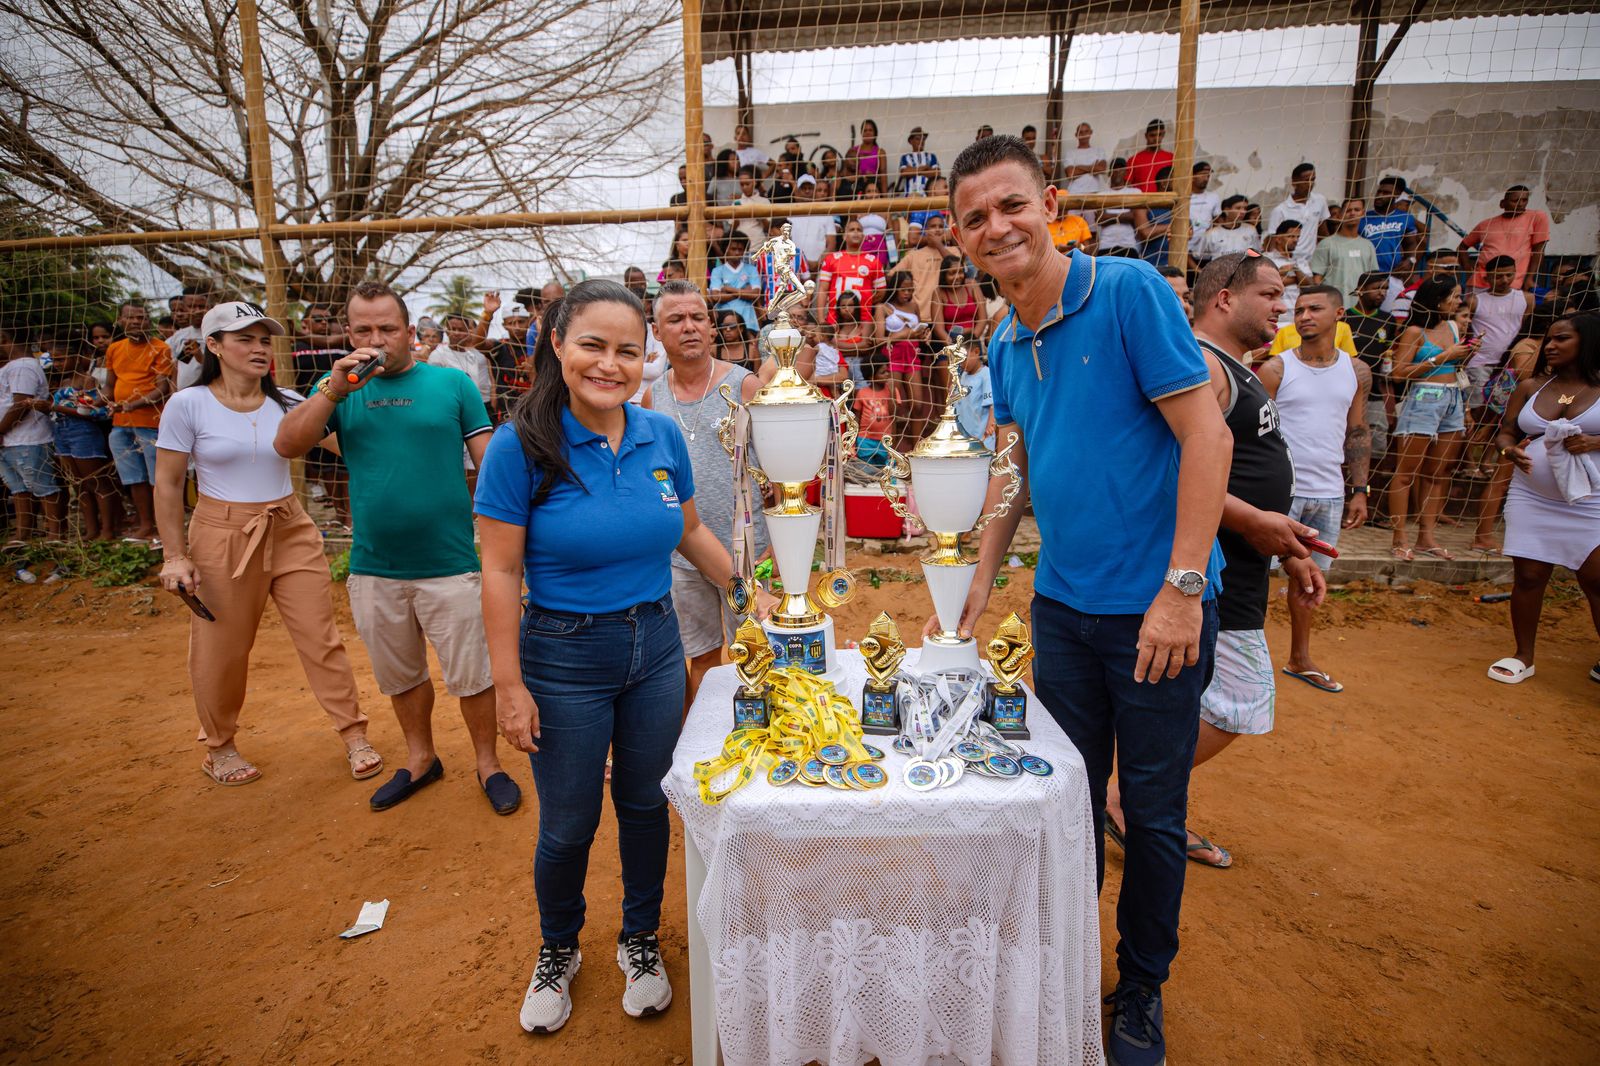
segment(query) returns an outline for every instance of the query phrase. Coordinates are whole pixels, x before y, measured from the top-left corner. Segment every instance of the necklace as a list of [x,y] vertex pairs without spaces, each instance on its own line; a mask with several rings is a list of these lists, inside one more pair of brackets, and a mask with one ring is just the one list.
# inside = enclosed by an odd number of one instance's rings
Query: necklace
[[697,433],[704,416],[703,403],[716,376],[715,371],[715,364],[713,360],[708,368],[706,385],[699,400],[695,401],[696,405],[696,414],[695,425],[692,430],[684,421],[682,415],[683,404],[677,400],[676,394],[674,394],[674,416],[690,443],[696,440]]

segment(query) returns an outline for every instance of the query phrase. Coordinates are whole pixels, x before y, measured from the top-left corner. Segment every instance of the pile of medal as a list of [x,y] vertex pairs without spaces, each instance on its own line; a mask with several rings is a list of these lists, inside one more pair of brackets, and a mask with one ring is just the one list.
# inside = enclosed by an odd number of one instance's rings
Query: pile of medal
[[864,742],[858,711],[828,682],[799,668],[785,668],[766,674],[766,694],[771,716],[766,728],[738,728],[729,733],[717,758],[696,763],[692,771],[703,803],[717,804],[764,771],[770,783],[781,786],[797,781],[808,786],[830,785],[846,791],[867,791],[883,787],[889,779],[881,764],[885,752]]
[[969,772],[990,778],[1015,780],[1026,775],[1046,777],[1053,773],[1053,765],[1001,736],[994,726],[982,719],[983,687],[981,676],[973,672],[946,672],[928,675],[913,681],[901,680],[902,731],[893,742],[895,750],[912,757],[903,772],[906,785],[919,793],[953,785]]

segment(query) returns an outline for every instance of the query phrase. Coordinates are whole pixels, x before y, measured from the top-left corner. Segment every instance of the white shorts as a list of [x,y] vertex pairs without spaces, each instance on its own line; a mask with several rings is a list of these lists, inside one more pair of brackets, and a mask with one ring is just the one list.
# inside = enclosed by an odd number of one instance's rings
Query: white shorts
[[693,658],[733,643],[737,620],[724,599],[724,590],[710,582],[697,570],[673,566],[671,593],[685,655]]
[[1223,732],[1238,734],[1264,734],[1272,731],[1274,723],[1275,676],[1264,630],[1235,630],[1218,632],[1213,679],[1202,694],[1200,718]]
[[388,697],[403,693],[429,680],[427,644],[431,642],[440,660],[448,693],[458,697],[477,695],[491,687],[492,679],[482,618],[480,573],[472,572],[424,579],[395,579],[362,574],[351,574],[346,582],[355,626],[366,647],[380,692]]

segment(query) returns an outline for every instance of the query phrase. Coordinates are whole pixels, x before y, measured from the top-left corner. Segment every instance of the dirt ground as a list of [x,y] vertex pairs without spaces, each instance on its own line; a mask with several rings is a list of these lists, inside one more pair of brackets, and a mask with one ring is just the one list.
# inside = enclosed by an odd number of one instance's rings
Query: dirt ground
[[[570,1025],[553,1038],[525,1036],[515,1017],[538,945],[530,867],[536,814],[527,762],[506,760],[530,801],[512,818],[493,817],[472,779],[469,745],[451,699],[439,702],[445,781],[384,815],[366,809],[373,782],[354,783],[273,613],[259,638],[241,748],[265,771],[247,788],[218,789],[202,776],[185,668],[187,612],[164,593],[66,583],[0,591],[0,978],[11,992],[0,1006],[0,1060],[34,1062],[488,1062],[683,1063],[690,1054],[681,840],[674,841],[663,942],[679,1000],[663,1018],[637,1023],[620,1013],[621,976],[608,954],[620,920],[614,824],[603,825],[590,870],[587,957]],[[1484,679],[1486,664],[1510,651],[1505,605],[1475,605],[1467,593],[1419,585],[1410,595],[1354,588],[1331,602],[1316,646],[1321,663],[1348,685],[1337,697],[1284,678],[1274,734],[1242,740],[1196,775],[1191,823],[1236,855],[1229,871],[1190,867],[1180,955],[1165,998],[1172,1063],[1526,1063],[1595,1061],[1600,957],[1600,688],[1585,677],[1600,650],[1574,587],[1557,588],[1546,616],[1536,679],[1513,689]],[[920,620],[928,602],[921,584],[863,580],[859,599],[837,615],[841,637],[860,637],[877,610]],[[340,591],[337,599],[378,748],[399,764],[401,734],[374,686]],[[392,901],[385,929],[354,941],[337,940],[365,899]],[[1104,982],[1114,982],[1112,909],[1120,867],[1113,847],[1103,905]],[[1026,607],[1032,573],[1019,568],[995,598],[996,613]],[[1280,603],[1268,634],[1281,662],[1288,628]],[[855,557],[857,567],[907,568],[909,556]]]

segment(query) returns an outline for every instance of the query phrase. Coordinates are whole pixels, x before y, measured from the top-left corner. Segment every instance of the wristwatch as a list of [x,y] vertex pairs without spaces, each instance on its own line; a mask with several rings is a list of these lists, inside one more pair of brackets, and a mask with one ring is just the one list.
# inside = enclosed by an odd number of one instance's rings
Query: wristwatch
[[1370,496],[1371,489],[1370,485],[1360,485],[1352,487],[1352,495],[1358,493]]
[[1200,595],[1206,589],[1206,578],[1202,572],[1191,570],[1182,570],[1174,568],[1167,571],[1165,575],[1165,581],[1173,586],[1186,596],[1192,597]]

